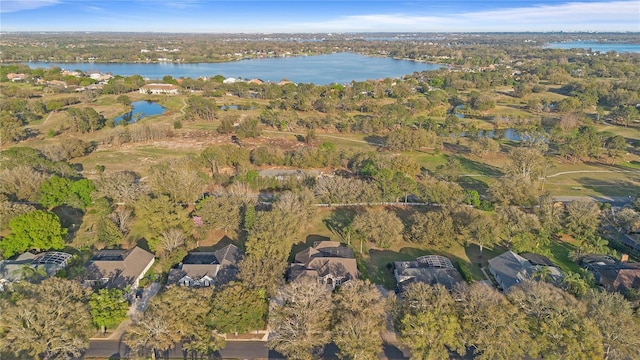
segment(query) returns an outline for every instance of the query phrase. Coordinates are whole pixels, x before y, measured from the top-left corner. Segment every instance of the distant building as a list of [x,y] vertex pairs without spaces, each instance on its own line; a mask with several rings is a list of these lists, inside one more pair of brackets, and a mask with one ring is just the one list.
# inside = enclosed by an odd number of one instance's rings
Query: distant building
[[155,94],[153,95],[162,94],[171,94],[171,95],[179,93],[179,88],[175,85],[171,84],[155,83],[150,83],[152,84],[147,84],[141,87],[138,91],[142,94]]
[[167,280],[168,285],[176,284],[180,286],[195,287],[208,287],[214,285],[223,285],[235,279],[237,275],[239,262],[242,260],[243,255],[240,249],[234,245],[230,244],[214,252],[190,252],[183,260],[176,269],[171,269]]
[[290,281],[302,277],[310,277],[315,279],[333,289],[352,279],[358,279],[358,273],[356,260],[353,251],[338,242],[330,241],[322,241],[314,243],[314,247],[310,247],[296,254],[294,263],[290,265],[288,276]]
[[7,79],[13,82],[15,82],[24,81],[26,78],[26,74],[22,73],[9,73],[5,76],[7,76]]
[[53,276],[60,270],[66,267],[68,262],[72,255],[62,252],[52,251],[38,254],[33,254],[29,252],[23,253],[14,260],[4,260],[0,261],[0,291],[3,291],[13,283],[23,280],[26,266],[35,270],[42,269],[43,275],[49,276]]
[[111,250],[99,250],[86,265],[86,275],[84,281],[85,286],[104,286],[108,288],[116,288],[123,289],[128,286],[134,288],[138,287],[139,282],[154,263],[155,259],[153,254],[137,246],[128,250],[117,249]]
[[453,290],[457,285],[463,283],[463,278],[448,258],[436,255],[428,255],[417,258],[416,261],[398,261],[394,262],[394,273],[397,283],[398,290],[403,291],[411,284],[419,282],[431,285],[441,285],[449,290]]

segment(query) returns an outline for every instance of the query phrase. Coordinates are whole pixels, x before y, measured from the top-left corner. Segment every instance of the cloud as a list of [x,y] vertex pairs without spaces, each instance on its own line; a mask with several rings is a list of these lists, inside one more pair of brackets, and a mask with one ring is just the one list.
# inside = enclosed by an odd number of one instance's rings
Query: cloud
[[55,5],[61,2],[58,0],[2,0],[0,7],[0,13],[6,13],[37,9],[43,7]]
[[639,13],[640,9],[640,2],[634,1],[586,2],[575,2],[553,5],[539,5],[528,7],[507,8],[485,11],[476,11],[452,13],[437,15],[433,13],[426,15],[397,13],[393,14],[374,14],[345,16],[322,22],[315,22],[292,24],[280,30],[287,31],[303,30],[310,32],[328,31],[359,32],[377,31],[394,32],[414,31],[419,32],[478,31],[618,31],[640,31]]

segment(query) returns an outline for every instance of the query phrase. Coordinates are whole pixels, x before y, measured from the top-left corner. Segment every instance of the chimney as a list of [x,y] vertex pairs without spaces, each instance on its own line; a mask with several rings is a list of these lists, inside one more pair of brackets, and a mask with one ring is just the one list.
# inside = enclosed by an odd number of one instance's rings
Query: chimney
[[624,263],[624,262],[628,262],[629,260],[629,255],[627,254],[623,254],[621,255],[621,259],[620,261]]

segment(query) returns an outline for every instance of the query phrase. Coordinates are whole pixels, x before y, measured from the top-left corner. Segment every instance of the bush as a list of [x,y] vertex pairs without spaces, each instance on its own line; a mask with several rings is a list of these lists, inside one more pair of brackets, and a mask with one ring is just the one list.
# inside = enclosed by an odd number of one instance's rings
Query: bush
[[182,127],[182,122],[178,120],[174,121],[173,125],[174,129],[181,129]]
[[471,272],[471,271],[466,263],[460,260],[459,259],[456,264],[463,278],[466,282],[470,284],[473,280],[473,276]]

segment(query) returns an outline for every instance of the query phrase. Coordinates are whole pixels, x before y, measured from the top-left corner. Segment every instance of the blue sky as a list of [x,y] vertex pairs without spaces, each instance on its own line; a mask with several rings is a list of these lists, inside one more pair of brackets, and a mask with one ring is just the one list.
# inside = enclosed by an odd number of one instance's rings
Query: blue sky
[[103,31],[148,32],[253,33],[288,32],[443,32],[510,31],[609,31],[640,32],[640,0],[582,0],[572,1],[550,0],[475,0],[357,1],[331,0],[317,1],[305,0],[275,1],[257,0],[251,1],[173,0],[0,0],[0,32],[17,31]]

